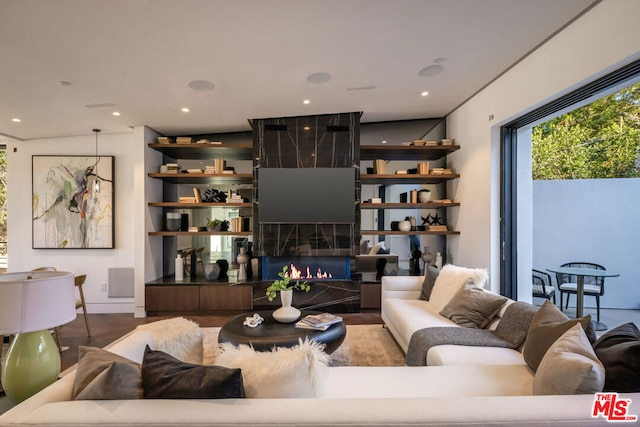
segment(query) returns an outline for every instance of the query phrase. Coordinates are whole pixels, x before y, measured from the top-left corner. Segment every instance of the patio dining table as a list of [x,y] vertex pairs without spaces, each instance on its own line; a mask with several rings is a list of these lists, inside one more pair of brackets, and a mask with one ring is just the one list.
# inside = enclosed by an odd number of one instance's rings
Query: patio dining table
[[[577,292],[576,317],[578,318],[583,316],[584,304],[584,277],[618,277],[620,273],[615,273],[610,271],[598,269],[582,267],[556,267],[554,268],[547,268],[547,271],[562,274],[573,275],[577,277]],[[607,326],[603,323],[594,320],[594,326],[597,331],[606,330]]]

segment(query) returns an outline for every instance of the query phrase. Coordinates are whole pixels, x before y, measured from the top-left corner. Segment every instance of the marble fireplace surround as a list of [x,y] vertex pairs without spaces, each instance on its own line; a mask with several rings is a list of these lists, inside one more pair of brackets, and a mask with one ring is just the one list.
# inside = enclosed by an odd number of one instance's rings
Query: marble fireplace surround
[[[336,257],[351,260],[359,251],[360,229],[360,112],[253,120],[253,206],[254,254],[259,260],[259,271],[263,271],[263,257]],[[354,168],[355,184],[354,222],[350,223],[260,223],[260,205],[269,201],[260,199],[258,176],[261,168]],[[294,302],[298,307],[323,311],[331,308],[347,312],[359,310],[359,283],[353,282],[350,277],[341,280],[312,280],[312,291],[308,293],[297,292],[294,296]],[[278,301],[270,302],[264,297],[269,278],[262,277],[263,282],[254,284],[254,309],[277,306]]]

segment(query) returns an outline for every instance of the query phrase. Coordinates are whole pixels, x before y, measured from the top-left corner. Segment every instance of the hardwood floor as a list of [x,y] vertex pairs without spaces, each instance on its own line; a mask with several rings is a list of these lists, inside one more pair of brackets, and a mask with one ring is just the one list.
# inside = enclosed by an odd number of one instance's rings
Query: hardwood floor
[[[77,363],[77,352],[78,346],[86,346],[103,347],[136,328],[139,325],[176,316],[136,318],[131,314],[89,314],[89,321],[92,337],[87,337],[83,316],[79,315],[74,321],[60,328],[60,338],[63,349],[61,353],[61,370],[63,371]],[[383,324],[378,310],[369,312],[341,314],[347,324]],[[227,315],[193,316],[182,316],[197,323],[203,327],[220,327],[231,317],[236,314]]]

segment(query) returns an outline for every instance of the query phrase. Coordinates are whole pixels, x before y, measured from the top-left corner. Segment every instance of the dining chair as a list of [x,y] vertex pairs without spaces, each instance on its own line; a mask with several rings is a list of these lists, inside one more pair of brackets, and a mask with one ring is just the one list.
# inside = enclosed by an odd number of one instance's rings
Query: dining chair
[[87,310],[83,290],[83,285],[86,280],[86,274],[85,274],[75,276],[75,285],[78,289],[79,293],[79,298],[76,299],[75,304],[76,309],[82,308],[88,337],[91,337],[90,329]]
[[[605,290],[604,281],[604,277],[590,277],[586,276],[584,279],[584,296],[593,296],[596,298],[597,318],[598,322],[600,319],[600,296],[604,295]],[[562,309],[564,294],[567,294],[565,310],[568,308],[569,300],[571,294],[577,294],[577,276],[565,274],[556,273],[556,277],[560,294],[560,308]],[[569,262],[561,265],[561,267],[566,267],[589,268],[600,270],[606,270],[606,268],[599,264],[588,262]]]
[[532,291],[533,297],[545,298],[551,301],[551,299],[555,305],[556,303],[555,288],[553,285],[551,276],[547,273],[536,269],[532,269]]

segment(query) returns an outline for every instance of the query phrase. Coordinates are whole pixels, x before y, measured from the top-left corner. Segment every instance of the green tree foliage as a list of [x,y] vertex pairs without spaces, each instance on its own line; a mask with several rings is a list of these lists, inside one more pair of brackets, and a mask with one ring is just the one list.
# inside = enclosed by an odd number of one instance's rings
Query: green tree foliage
[[640,84],[636,84],[585,106],[560,116],[533,128],[532,143],[532,174],[534,180],[616,178],[640,177]]

